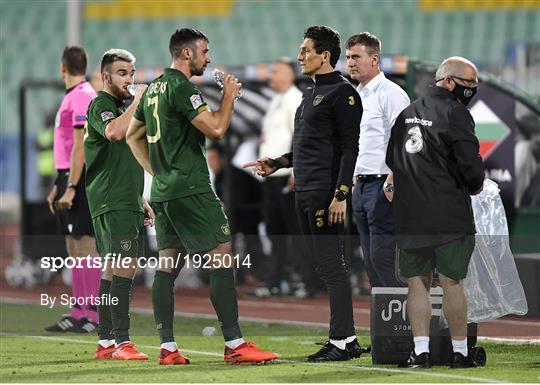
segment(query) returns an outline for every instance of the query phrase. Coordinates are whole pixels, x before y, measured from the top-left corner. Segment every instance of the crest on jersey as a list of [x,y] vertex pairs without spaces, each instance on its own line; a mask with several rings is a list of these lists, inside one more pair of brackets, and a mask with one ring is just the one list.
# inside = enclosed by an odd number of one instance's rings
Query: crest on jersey
[[324,95],[318,95],[314,98],[313,102],[313,106],[318,106],[316,105],[320,104],[324,97]]
[[129,251],[131,248],[131,241],[129,240],[121,240],[120,243],[121,248],[125,251]]
[[230,229],[228,224],[223,224],[221,227],[221,229],[224,235],[230,235]]

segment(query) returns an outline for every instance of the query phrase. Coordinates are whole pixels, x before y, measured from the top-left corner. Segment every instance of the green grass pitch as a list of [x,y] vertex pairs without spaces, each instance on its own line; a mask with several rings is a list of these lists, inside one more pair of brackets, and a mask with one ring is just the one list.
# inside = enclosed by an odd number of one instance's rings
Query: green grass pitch
[[[309,364],[304,361],[306,356],[320,347],[313,344],[325,340],[326,330],[269,324],[242,323],[243,332],[247,339],[255,339],[260,347],[277,352],[282,357],[276,363],[264,365],[228,365],[223,362],[223,342],[220,336],[204,337],[201,332],[206,325],[219,328],[216,320],[176,317],[175,327],[180,348],[191,360],[193,364],[186,366],[158,366],[159,343],[152,316],[148,314],[132,314],[132,340],[151,357],[149,361],[93,361],[92,355],[96,346],[96,335],[85,335],[41,333],[42,328],[58,319],[62,309],[49,310],[40,306],[0,303],[1,320],[0,353],[0,381],[4,383],[22,382],[41,383],[71,382],[76,383],[124,382],[131,383],[335,383],[429,383],[433,382],[458,383],[540,382],[540,347],[536,345],[505,345],[482,342],[488,353],[488,363],[486,367],[458,371],[439,366],[429,370],[401,370],[392,365],[373,366],[369,354],[352,361],[320,364]],[[360,332],[360,341],[363,346],[370,344],[367,332]]]

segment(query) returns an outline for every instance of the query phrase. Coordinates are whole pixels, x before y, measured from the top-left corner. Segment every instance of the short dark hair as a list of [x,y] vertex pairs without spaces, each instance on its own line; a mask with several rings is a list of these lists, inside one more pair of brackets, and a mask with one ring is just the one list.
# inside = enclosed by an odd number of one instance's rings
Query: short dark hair
[[175,31],[171,36],[169,44],[169,49],[172,57],[177,58],[180,54],[181,50],[193,44],[198,40],[202,39],[208,42],[209,41],[206,35],[200,31],[196,29],[188,28],[183,28]]
[[374,35],[368,32],[361,32],[363,33],[356,34],[352,36],[347,40],[346,44],[346,48],[349,49],[356,45],[362,45],[366,47],[368,55],[378,54],[380,57],[382,46],[380,40]]
[[110,72],[111,64],[118,61],[122,61],[134,64],[136,60],[135,58],[129,51],[121,49],[110,49],[104,53],[101,63],[101,71],[106,71]]
[[340,42],[340,34],[335,30],[327,26],[321,25],[323,26],[311,26],[306,29],[304,33],[304,39],[309,38],[314,42],[315,51],[319,54],[325,51],[330,51],[330,63],[332,67],[335,67],[339,59],[341,53]]
[[83,47],[77,46],[66,46],[63,52],[61,61],[64,66],[69,74],[74,76],[81,75],[86,75],[87,67],[87,55]]

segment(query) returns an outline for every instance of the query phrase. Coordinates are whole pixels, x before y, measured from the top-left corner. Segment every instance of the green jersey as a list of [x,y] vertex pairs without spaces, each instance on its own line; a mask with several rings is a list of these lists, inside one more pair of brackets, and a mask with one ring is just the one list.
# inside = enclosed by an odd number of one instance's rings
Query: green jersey
[[209,109],[197,87],[187,79],[183,73],[175,69],[167,68],[164,73],[150,84],[142,97],[134,116],[138,120],[144,122],[146,126],[151,166],[154,172],[151,194],[151,202],[162,202],[197,194],[212,191],[206,157],[205,136],[191,122],[197,115]]
[[84,148],[86,168],[86,189],[89,206],[92,217],[94,218],[106,212],[118,210],[143,211],[142,198],[144,183],[144,171],[134,157],[125,139],[115,143],[109,141],[105,134],[106,125],[119,116],[125,111],[124,102],[101,90],[88,108],[84,137]]

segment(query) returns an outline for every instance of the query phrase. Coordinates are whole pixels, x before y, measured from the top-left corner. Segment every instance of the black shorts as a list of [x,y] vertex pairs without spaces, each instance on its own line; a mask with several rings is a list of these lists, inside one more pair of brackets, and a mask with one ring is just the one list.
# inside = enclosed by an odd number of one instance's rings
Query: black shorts
[[[57,221],[57,232],[62,235],[70,235],[77,239],[84,235],[94,236],[94,231],[88,205],[85,187],[85,173],[84,169],[77,185],[75,197],[73,203],[72,208],[68,210],[66,209],[61,210],[55,209]],[[69,175],[69,170],[58,170],[58,175],[55,184],[57,187],[57,194],[54,201],[58,201],[63,195],[66,189]]]

